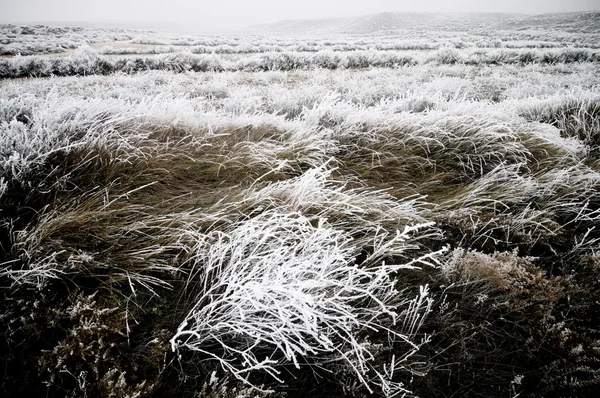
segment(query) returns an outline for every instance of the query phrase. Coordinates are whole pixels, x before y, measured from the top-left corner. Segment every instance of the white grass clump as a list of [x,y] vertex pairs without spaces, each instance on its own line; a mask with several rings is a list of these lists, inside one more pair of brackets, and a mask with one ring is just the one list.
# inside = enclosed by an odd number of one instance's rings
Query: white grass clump
[[[171,340],[173,351],[192,350],[218,362],[222,368],[244,382],[251,384],[251,371],[263,371],[281,383],[281,367],[308,365],[317,371],[332,364],[348,367],[369,391],[378,386],[388,395],[404,391],[402,385],[392,380],[393,368],[409,369],[404,362],[418,350],[423,341],[417,335],[420,326],[431,305],[426,286],[415,299],[398,291],[390,274],[413,266],[380,264],[365,268],[355,262],[359,249],[347,233],[333,227],[326,219],[312,220],[298,213],[282,213],[274,209],[239,223],[229,232],[214,232],[198,243],[193,271],[189,283],[196,290],[195,303]],[[404,358],[394,358],[386,371],[374,368],[372,350],[363,335],[370,332],[387,335],[390,342],[401,341],[409,347]],[[393,240],[400,242],[407,240],[411,232],[420,227],[412,227],[397,235]]]

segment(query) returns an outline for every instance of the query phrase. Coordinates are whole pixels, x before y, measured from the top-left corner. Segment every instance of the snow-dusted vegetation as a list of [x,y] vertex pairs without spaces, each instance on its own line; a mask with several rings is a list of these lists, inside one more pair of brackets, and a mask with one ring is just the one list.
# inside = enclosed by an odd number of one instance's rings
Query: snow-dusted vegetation
[[26,55],[41,54],[62,53],[68,50],[77,48],[85,44],[121,41],[128,41],[135,38],[134,33],[119,29],[104,29],[89,27],[69,27],[37,25],[25,26],[21,26],[6,24],[0,26],[0,55]]
[[40,77],[124,73],[132,74],[150,70],[164,70],[176,72],[238,71],[247,72],[281,70],[339,69],[381,67],[393,68],[410,65],[434,64],[441,65],[445,64],[492,65],[516,64],[521,65],[534,63],[545,64],[564,64],[585,62],[596,63],[600,62],[600,50],[567,48],[559,49],[483,49],[475,49],[461,50],[446,48],[424,53],[405,51],[400,52],[380,51],[361,51],[339,52],[328,51],[310,52],[271,52],[241,56],[234,59],[214,54],[195,54],[188,52],[180,52],[150,56],[127,56],[107,57],[88,47],[81,47],[70,56],[49,58],[41,56],[16,57],[9,59],[0,59],[0,78]]
[[[90,40],[69,56],[43,56],[79,30],[65,28],[36,55],[0,59],[0,261],[3,394],[7,396],[208,397],[275,396],[279,397],[390,396],[584,397],[597,390],[600,378],[600,333],[595,322],[600,309],[600,54],[589,38],[598,36],[596,13],[535,17],[498,16],[499,34],[484,30],[490,23],[473,18],[473,29],[459,34],[456,21],[443,20],[421,37],[356,34],[330,40],[283,36],[178,36],[118,31],[111,41],[129,42],[92,49]],[[366,29],[372,21],[343,21],[343,29]],[[89,29],[88,37],[109,37],[112,31]],[[7,46],[31,49],[18,35]],[[393,27],[394,15],[381,18]]]

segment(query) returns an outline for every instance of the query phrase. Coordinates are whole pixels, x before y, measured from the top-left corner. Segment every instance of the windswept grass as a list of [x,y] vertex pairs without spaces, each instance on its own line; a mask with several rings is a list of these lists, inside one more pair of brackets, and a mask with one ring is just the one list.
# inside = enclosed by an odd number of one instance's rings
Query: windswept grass
[[[599,82],[595,56],[571,62],[560,56],[576,49],[547,51],[560,57],[552,62],[539,55],[547,49],[505,53],[501,47],[481,52],[468,48],[442,49],[396,69],[381,61],[394,53],[321,52],[265,54],[226,62],[215,55],[170,54],[153,58],[108,59],[88,49],[60,62],[41,59],[35,69],[51,75],[96,74],[100,60],[111,74],[120,63],[145,71],[147,62],[159,62],[163,70],[140,73],[0,81],[0,261],[3,395],[142,397],[294,396],[590,396],[598,386],[600,338],[594,319],[599,309],[600,179],[598,152]],[[192,62],[215,62],[220,66],[202,74],[187,73]],[[18,68],[26,61],[15,58],[2,65]],[[81,57],[79,67],[68,63]]]

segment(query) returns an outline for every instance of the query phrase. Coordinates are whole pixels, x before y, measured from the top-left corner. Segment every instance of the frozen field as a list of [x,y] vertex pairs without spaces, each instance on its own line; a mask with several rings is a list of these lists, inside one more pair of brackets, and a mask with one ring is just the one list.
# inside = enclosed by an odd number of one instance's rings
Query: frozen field
[[600,385],[600,40],[600,13],[439,17],[425,30],[420,19],[383,14],[374,20],[264,26],[239,35],[175,35],[114,29],[0,26],[0,176],[0,265],[3,393],[39,396],[176,397],[314,396],[529,397],[585,397]]

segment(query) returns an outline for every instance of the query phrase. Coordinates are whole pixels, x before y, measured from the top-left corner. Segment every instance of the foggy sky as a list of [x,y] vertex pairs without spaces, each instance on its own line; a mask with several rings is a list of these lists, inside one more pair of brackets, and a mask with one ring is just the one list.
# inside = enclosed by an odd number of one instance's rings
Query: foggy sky
[[494,12],[537,13],[600,10],[600,0],[403,0],[297,0],[290,2],[283,0],[126,0],[0,0],[0,23],[69,21],[86,22],[196,22],[210,29],[224,29],[241,28],[252,24],[276,22],[280,20],[289,19],[352,17],[388,11],[423,12]]

